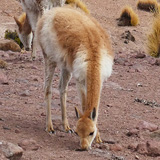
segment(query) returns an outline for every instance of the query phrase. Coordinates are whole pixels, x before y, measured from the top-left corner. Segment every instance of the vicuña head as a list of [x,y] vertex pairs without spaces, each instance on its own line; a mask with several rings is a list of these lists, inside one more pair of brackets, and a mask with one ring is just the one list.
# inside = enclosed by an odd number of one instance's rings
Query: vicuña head
[[75,108],[76,112],[76,117],[77,115],[78,121],[76,127],[75,133],[80,137],[80,141],[81,149],[83,150],[87,150],[91,148],[91,145],[97,134],[96,117],[97,117],[96,114],[96,108],[93,108],[93,109],[90,113],[88,112],[83,115],[77,108]]
[[22,13],[19,18],[14,17],[16,23],[18,27],[18,35],[20,39],[24,46],[25,50],[27,50],[27,51],[31,50],[32,38],[32,32],[31,27],[28,20],[26,13]]

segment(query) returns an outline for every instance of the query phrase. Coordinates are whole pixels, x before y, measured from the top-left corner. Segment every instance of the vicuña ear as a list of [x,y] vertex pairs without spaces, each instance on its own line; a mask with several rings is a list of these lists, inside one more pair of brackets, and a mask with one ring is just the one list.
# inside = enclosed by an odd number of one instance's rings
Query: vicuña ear
[[96,117],[96,108],[94,107],[90,115],[90,118],[94,121]]
[[82,115],[82,114],[77,107],[75,107],[76,117],[79,119]]
[[14,18],[14,19],[20,30],[22,27],[22,25],[20,21],[15,17]]

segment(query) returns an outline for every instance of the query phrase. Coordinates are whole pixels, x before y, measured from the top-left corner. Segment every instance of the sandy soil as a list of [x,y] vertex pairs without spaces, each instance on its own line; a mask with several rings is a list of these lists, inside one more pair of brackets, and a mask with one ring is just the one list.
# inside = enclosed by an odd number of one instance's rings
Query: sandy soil
[[[0,139],[8,141],[17,144],[26,139],[34,139],[39,147],[37,150],[26,150],[23,155],[22,160],[42,160],[65,159],[71,160],[75,159],[79,160],[83,159],[87,160],[92,159],[98,160],[103,159],[118,159],[133,160],[137,158],[141,160],[160,160],[160,157],[151,157],[134,152],[128,149],[129,144],[144,142],[155,139],[156,141],[160,141],[160,138],[153,138],[152,133],[148,131],[141,131],[140,136],[133,136],[129,137],[126,135],[130,129],[134,129],[141,120],[160,126],[160,107],[151,107],[142,103],[135,102],[136,98],[142,99],[150,101],[155,101],[160,105],[160,87],[158,83],[160,80],[160,66],[156,65],[155,59],[147,55],[146,51],[146,36],[151,27],[153,15],[147,12],[137,10],[135,0],[103,0],[99,1],[91,0],[84,0],[90,10],[92,15],[99,21],[106,30],[110,36],[112,41],[112,45],[115,53],[115,63],[112,76],[105,82],[102,92],[99,113],[98,124],[102,139],[105,142],[101,145],[93,144],[92,150],[85,152],[74,151],[79,147],[79,140],[77,136],[73,134],[65,133],[62,128],[61,121],[61,111],[60,107],[58,86],[59,70],[57,69],[54,78],[53,86],[52,117],[56,135],[50,135],[45,132],[45,108],[43,86],[43,80],[44,74],[43,65],[43,59],[40,50],[37,54],[37,60],[33,62],[30,59],[30,52],[24,54],[18,53],[0,51],[0,57],[7,61],[8,65],[7,69],[0,69],[8,78],[8,84],[0,84]],[[0,38],[3,38],[5,29],[15,29],[14,16],[18,16],[22,11],[20,4],[14,0],[1,0],[0,5]],[[118,27],[116,19],[119,17],[121,10],[126,5],[131,5],[140,18],[140,24],[136,27]],[[69,85],[67,105],[67,112],[70,125],[73,129],[76,123],[76,118],[74,108],[77,105],[80,109],[80,105],[76,90],[74,78]],[[120,35],[129,30],[135,38],[135,42],[130,41],[126,45]],[[111,147],[110,141],[122,146],[122,151],[117,151],[105,149],[100,146],[105,144]],[[146,55],[142,58],[136,57],[141,53]],[[115,155],[109,157],[108,155]]]

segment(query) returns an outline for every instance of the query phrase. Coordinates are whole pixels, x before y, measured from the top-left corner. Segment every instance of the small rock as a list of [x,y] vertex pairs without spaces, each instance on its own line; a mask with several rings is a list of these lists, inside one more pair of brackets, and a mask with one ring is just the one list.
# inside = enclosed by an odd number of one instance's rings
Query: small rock
[[9,127],[5,126],[3,126],[3,129],[6,130],[11,130]]
[[119,64],[125,66],[125,65],[127,62],[127,60],[123,58],[117,58],[114,60],[115,64]]
[[147,141],[146,145],[147,144],[148,155],[153,156],[160,156],[160,142],[158,141]]
[[15,145],[15,144],[3,141],[0,141],[0,151],[4,154],[6,158],[13,160],[20,160],[22,156],[23,152],[23,149],[17,145]]
[[109,150],[109,145],[104,143],[102,143],[99,147],[99,149],[105,150]]
[[134,57],[138,59],[138,58],[141,59],[146,57],[146,55],[142,53],[139,53]]
[[15,133],[20,133],[20,130],[19,129],[15,129]]
[[133,143],[129,145],[128,148],[129,149],[133,151],[135,151],[137,148],[138,144],[137,143]]
[[7,85],[9,84],[7,76],[2,72],[0,72],[0,84]]
[[119,144],[114,144],[110,146],[110,150],[113,151],[122,151],[123,147]]
[[140,130],[149,130],[151,132],[158,130],[158,126],[154,124],[146,122],[147,121],[140,121],[137,126],[136,128]]
[[138,160],[140,159],[138,155],[137,156],[136,154],[135,159],[139,159]]
[[0,160],[8,160],[4,155],[0,152]]
[[25,150],[34,150],[34,151],[39,149],[40,146],[39,146],[35,140],[31,139],[26,139],[24,140],[18,144],[18,145],[24,149]]
[[0,50],[6,51],[10,50],[14,52],[20,52],[21,50],[20,46],[12,40],[10,40],[2,39],[4,40],[0,40]]
[[27,96],[30,96],[29,90],[26,90],[19,95],[25,97]]
[[139,130],[137,129],[131,129],[127,134],[127,136],[131,136],[138,135],[139,134]]
[[125,39],[124,43],[129,43],[129,41],[135,42],[135,38],[131,33],[129,30],[127,31],[125,31],[121,36],[121,38]]
[[45,113],[41,113],[41,116],[46,116],[46,114]]
[[146,143],[140,143],[142,144],[138,144],[136,150],[137,152],[144,155],[148,153]]
[[31,69],[36,69],[37,71],[38,67],[34,66],[31,66]]
[[160,59],[156,59],[154,65],[160,66]]

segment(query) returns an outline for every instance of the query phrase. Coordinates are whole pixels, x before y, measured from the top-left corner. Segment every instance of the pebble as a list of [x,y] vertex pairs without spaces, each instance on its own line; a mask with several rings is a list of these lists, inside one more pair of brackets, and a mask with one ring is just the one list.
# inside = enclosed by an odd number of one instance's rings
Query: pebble
[[145,121],[141,121],[138,123],[136,128],[140,130],[149,130],[151,132],[158,130],[158,126],[152,123],[150,123]]
[[24,149],[25,150],[31,150],[35,151],[39,149],[40,147],[35,140],[31,139],[25,139],[21,141],[18,145]]
[[20,160],[22,156],[23,152],[23,149],[17,145],[14,144],[9,142],[4,141],[0,141],[0,152],[3,153],[4,156],[9,159],[14,160]]

